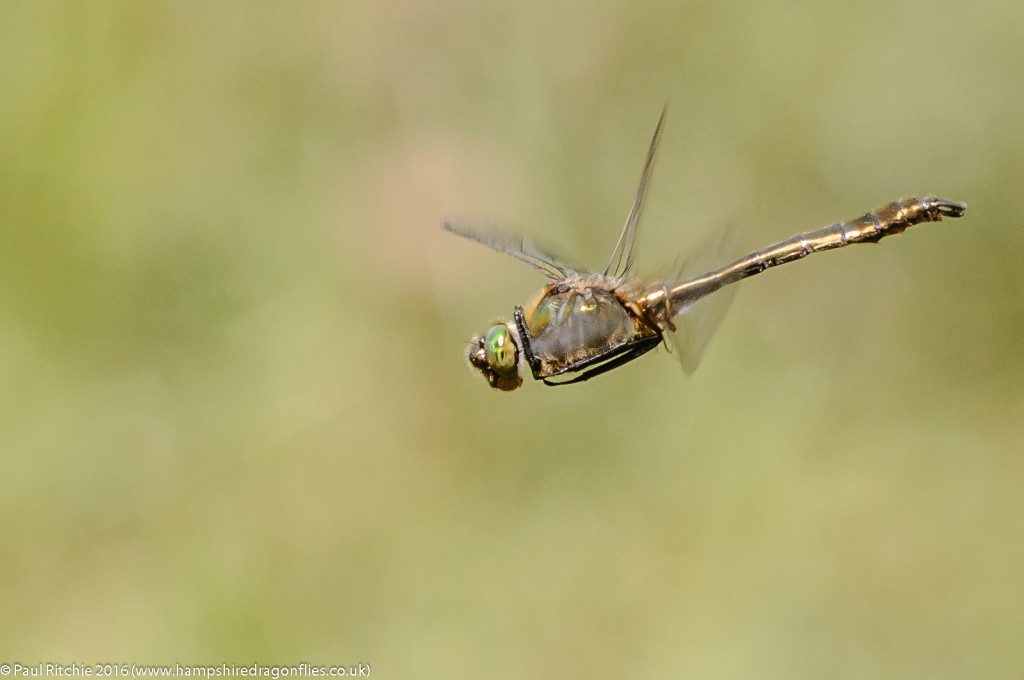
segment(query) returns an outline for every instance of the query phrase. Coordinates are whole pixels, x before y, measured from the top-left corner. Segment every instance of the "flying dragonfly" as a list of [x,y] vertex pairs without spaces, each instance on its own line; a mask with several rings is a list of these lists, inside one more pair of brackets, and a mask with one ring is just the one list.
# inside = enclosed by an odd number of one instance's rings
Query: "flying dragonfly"
[[718,268],[694,271],[693,259],[669,276],[653,280],[633,276],[634,245],[665,117],[663,110],[650,143],[637,191],[624,226],[602,274],[569,265],[518,237],[472,230],[444,222],[444,229],[516,258],[545,274],[551,280],[527,305],[515,306],[511,320],[499,320],[469,342],[468,361],[496,390],[513,391],[522,385],[521,368],[548,386],[580,383],[632,361],[663,343],[676,354],[686,374],[693,372],[732,299],[737,281],[811,254],[859,243],[873,243],[918,224],[963,216],[966,204],[932,196],[899,199],[854,219],[788,238]]

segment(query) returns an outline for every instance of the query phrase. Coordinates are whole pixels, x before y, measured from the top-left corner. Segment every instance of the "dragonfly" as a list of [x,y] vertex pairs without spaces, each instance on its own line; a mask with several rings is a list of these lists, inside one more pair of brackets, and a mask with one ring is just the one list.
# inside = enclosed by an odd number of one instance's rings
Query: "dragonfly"
[[581,383],[637,359],[661,345],[675,353],[687,375],[693,373],[735,293],[735,283],[779,265],[795,261],[814,253],[862,243],[874,243],[919,224],[964,216],[967,204],[930,195],[898,199],[856,218],[782,240],[722,266],[704,269],[704,257],[691,258],[668,276],[650,280],[633,275],[636,237],[665,120],[663,109],[649,145],[637,191],[618,239],[602,274],[570,265],[516,235],[480,231],[444,221],[443,229],[516,258],[546,275],[551,280],[525,305],[515,306],[511,319],[498,319],[481,335],[474,336],[468,343],[467,361],[495,390],[512,391],[523,385],[522,373],[527,371],[548,386]]

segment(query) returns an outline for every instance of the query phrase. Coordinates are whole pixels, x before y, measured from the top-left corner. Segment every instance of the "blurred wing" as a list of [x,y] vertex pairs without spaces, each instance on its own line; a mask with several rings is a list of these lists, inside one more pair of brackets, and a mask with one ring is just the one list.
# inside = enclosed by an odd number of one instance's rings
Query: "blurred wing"
[[567,265],[536,247],[525,238],[499,233],[485,233],[455,225],[445,221],[442,225],[445,230],[456,235],[478,242],[496,251],[508,254],[540,271],[553,280],[560,280],[581,272],[579,270]]
[[[711,339],[723,319],[737,292],[737,284],[732,284],[698,300],[685,308],[673,321],[677,330],[664,333],[667,341],[687,375],[692,375],[698,366]],[[676,284],[693,277],[702,275],[713,269],[726,258],[734,256],[736,239],[734,227],[729,227],[706,239],[686,260],[673,277]]]
[[617,278],[623,277],[630,269],[634,260],[634,247],[637,230],[651,176],[656,151],[658,146],[667,109],[663,108],[648,150],[638,189],[626,221],[617,243],[612,253],[604,274]]

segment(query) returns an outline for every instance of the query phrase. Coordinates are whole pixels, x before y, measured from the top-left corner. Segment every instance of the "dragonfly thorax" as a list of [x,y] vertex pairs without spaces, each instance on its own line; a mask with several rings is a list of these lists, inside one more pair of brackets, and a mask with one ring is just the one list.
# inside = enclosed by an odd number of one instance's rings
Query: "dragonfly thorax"
[[520,343],[535,378],[551,379],[566,373],[575,372],[613,359],[623,353],[632,351],[640,344],[655,346],[660,338],[660,330],[650,323],[643,309],[619,294],[621,279],[592,274],[570,277],[548,285],[529,303],[518,311],[523,324],[519,329]]

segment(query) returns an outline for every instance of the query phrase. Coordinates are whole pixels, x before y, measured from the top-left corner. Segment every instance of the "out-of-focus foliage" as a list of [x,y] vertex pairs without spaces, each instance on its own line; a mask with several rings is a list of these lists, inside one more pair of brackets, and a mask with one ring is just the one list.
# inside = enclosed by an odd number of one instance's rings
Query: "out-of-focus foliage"
[[[511,3],[3,2],[0,13],[0,661],[371,664],[380,677],[909,678],[1019,677],[1024,671],[1024,235],[1020,197],[1024,179],[1024,6],[1020,2],[692,3],[601,1]],[[494,393],[464,366],[465,339],[528,298],[544,280],[517,262],[441,232],[443,217],[520,229],[586,263],[603,264],[629,206],[650,132],[666,99],[669,117],[640,242],[640,270],[661,271],[708,232],[734,223],[750,248],[852,216],[904,194],[938,193],[971,205],[964,220],[918,227],[881,245],[817,256],[746,282],[695,378],[687,381],[664,351],[579,387]]]

